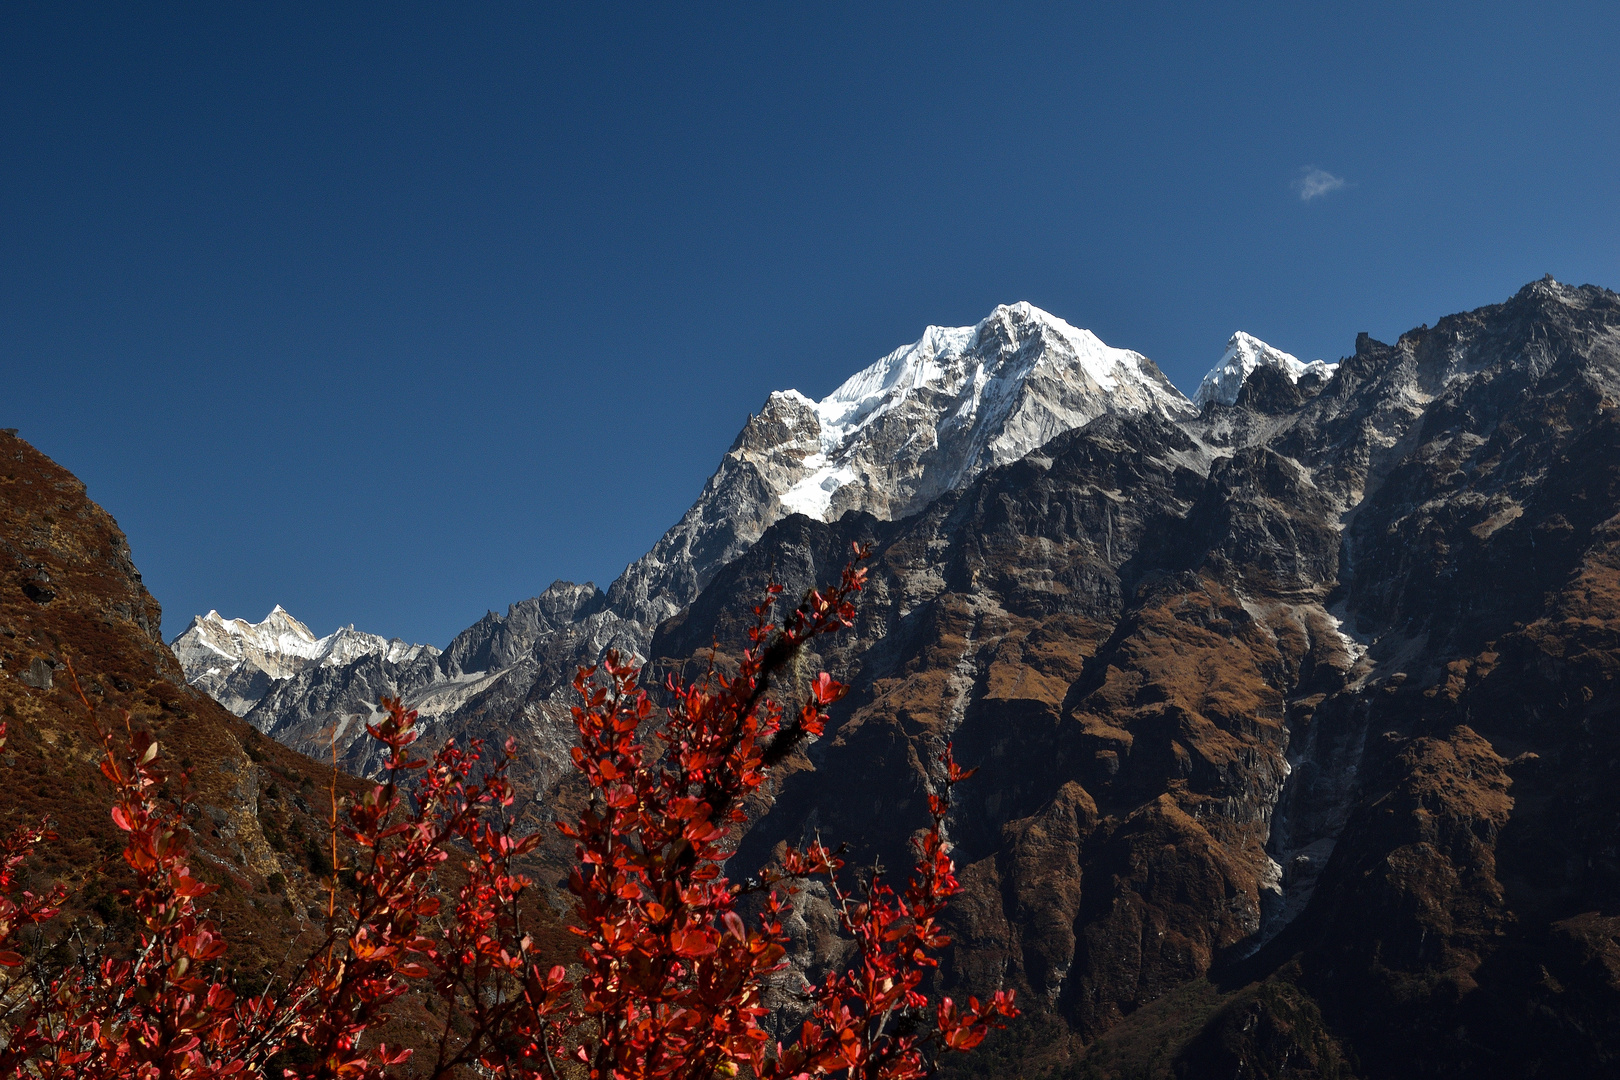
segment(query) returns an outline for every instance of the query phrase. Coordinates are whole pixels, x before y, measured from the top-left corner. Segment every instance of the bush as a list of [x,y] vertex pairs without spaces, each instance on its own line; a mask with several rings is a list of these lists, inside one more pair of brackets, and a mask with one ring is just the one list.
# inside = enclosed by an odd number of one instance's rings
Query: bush
[[[507,771],[514,744],[485,764],[480,743],[445,746],[429,759],[412,756],[416,715],[384,698],[382,722],[367,729],[387,749],[386,778],[332,820],[331,857],[341,854],[340,836],[357,855],[330,866],[325,936],[284,985],[241,998],[217,979],[228,944],[196,904],[215,888],[192,875],[180,806],[167,798],[160,747],[142,732],[122,742],[103,733],[104,774],[114,786],[113,820],[128,836],[123,855],[137,882],[124,896],[139,925],[133,957],[65,971],[47,986],[30,983],[11,944],[23,928],[54,918],[66,891],[14,896],[16,872],[31,851],[51,838],[44,822],[0,841],[0,966],[16,975],[0,987],[0,1002],[17,1003],[0,1020],[0,1076],[241,1078],[275,1068],[288,1078],[380,1078],[407,1062],[413,1075],[607,1080],[735,1077],[744,1066],[760,1080],[837,1076],[907,1080],[929,1074],[941,1052],[969,1049],[1017,1013],[1010,994],[930,1005],[918,989],[945,944],[939,916],[957,885],[942,828],[950,787],[968,776],[946,755],[911,883],[898,891],[876,876],[855,893],[840,884],[840,859],[819,844],[785,853],[760,887],[770,889],[751,927],[736,908],[744,888],[723,877],[723,865],[744,822],[743,800],[796,745],[821,731],[844,686],[820,673],[802,706],[786,714],[765,689],[812,638],[849,626],[865,573],[852,564],[836,587],[811,593],[778,627],[770,618],[778,587],[757,608],[749,646],[735,677],[666,685],[672,703],[651,744],[640,741],[654,710],[632,663],[614,654],[578,674],[574,763],[593,793],[589,807],[561,829],[577,846],[570,878],[579,963],[542,969],[518,903],[532,883],[513,867],[541,838],[511,833]],[[808,875],[828,877],[842,927],[856,942],[856,961],[810,990],[811,1013],[790,1044],[770,1040],[763,1027],[765,981],[784,967],[786,895]],[[426,1053],[365,1041],[393,1002],[413,989],[439,999]],[[448,904],[432,893],[434,872],[451,857],[462,861],[465,879]],[[273,872],[265,884],[280,893],[287,880]],[[304,852],[314,868],[321,847],[312,841]],[[415,775],[409,800],[401,784]]]

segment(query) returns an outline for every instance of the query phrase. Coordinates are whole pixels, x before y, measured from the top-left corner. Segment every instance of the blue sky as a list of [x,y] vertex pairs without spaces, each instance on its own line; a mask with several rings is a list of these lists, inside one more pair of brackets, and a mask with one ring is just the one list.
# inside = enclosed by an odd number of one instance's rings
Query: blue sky
[[1500,300],[1540,275],[1620,287],[1620,7],[1612,4],[931,5],[6,5],[0,14],[0,420],[78,474],[125,528],[171,635],[208,608],[257,619],[279,601],[323,634],[341,624],[441,644],[478,617],[565,578],[607,583],[687,507],[748,414],[776,387],[817,395],[930,324],[965,325],[1022,298],[1154,359],[1189,392],[1238,328],[1306,358],[1342,356],[1362,329],[1384,339],[1450,312]]

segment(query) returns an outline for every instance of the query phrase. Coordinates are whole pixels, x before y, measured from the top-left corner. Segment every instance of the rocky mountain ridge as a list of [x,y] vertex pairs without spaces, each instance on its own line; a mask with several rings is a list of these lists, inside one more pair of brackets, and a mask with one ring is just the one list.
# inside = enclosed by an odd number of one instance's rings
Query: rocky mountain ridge
[[974,327],[935,328],[858,372],[818,403],[793,390],[773,393],[740,432],[690,511],[603,593],[592,585],[556,582],[541,595],[487,616],[458,636],[441,655],[375,647],[341,663],[307,663],[310,642],[294,635],[294,650],[283,660],[221,668],[218,645],[202,637],[202,617],[173,643],[190,679],[267,733],[309,754],[324,754],[335,731],[345,767],[363,772],[367,762],[342,754],[369,750],[360,720],[371,715],[379,694],[399,695],[446,731],[512,728],[543,744],[566,714],[567,686],[577,665],[594,661],[606,647],[643,654],[657,624],[685,607],[716,571],[748,548],[771,524],[795,512],[833,521],[851,508],[883,518],[906,516],[992,467],[1017,459],[1059,433],[1112,413],[1189,417],[1195,409],[1144,355],[1106,346],[1097,337],[1027,303],[1000,306]]
[[190,682],[239,716],[251,711],[278,681],[287,680],[309,667],[344,667],[361,658],[375,656],[394,665],[408,664],[420,658],[436,659],[440,651],[430,645],[412,644],[356,630],[353,623],[319,639],[278,604],[261,622],[222,618],[216,610],[194,618],[189,627],[169,644]]

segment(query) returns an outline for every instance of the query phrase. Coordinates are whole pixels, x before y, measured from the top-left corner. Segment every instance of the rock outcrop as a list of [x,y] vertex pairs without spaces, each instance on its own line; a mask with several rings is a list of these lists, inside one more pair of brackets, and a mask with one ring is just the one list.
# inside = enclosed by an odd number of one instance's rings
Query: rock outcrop
[[227,965],[236,976],[260,984],[287,959],[289,945],[315,929],[308,912],[323,894],[304,847],[304,839],[325,836],[323,813],[315,804],[332,780],[329,769],[265,738],[184,680],[181,666],[160,638],[160,608],[146,590],[118,524],[88,497],[83,484],[16,435],[0,432],[0,709],[9,728],[0,774],[0,829],[48,816],[59,838],[28,863],[25,885],[43,893],[47,882],[63,879],[77,890],[69,911],[46,930],[59,933],[74,918],[87,941],[106,926],[116,935],[134,933],[118,901],[124,841],[111,819],[96,724],[79,702],[67,666],[70,662],[103,725],[121,725],[120,711],[129,710],[132,725],[157,734],[170,768],[189,770],[196,873],[221,888],[208,903],[233,945]]

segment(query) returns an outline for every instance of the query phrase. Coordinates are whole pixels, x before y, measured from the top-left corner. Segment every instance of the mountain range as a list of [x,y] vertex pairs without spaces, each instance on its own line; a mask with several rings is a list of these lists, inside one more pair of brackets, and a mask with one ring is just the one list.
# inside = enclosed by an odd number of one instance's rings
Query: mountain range
[[[796,752],[755,807],[731,869],[739,880],[769,863],[779,843],[821,835],[848,843],[852,864],[904,866],[947,740],[978,772],[949,821],[965,889],[952,905],[954,945],[938,986],[955,994],[1016,987],[1026,1017],[967,1067],[991,1075],[1102,1077],[1489,1077],[1617,1075],[1620,1051],[1620,296],[1543,279],[1499,303],[1416,328],[1389,345],[1362,334],[1338,363],[1306,363],[1241,333],[1189,400],[1148,361],[1023,303],[999,308],[974,328],[934,329],[857,374],[823,401],[778,392],[746,424],[690,512],[607,590],[561,582],[464,631],[441,653],[367,637],[363,652],[324,647],[282,612],[257,625],[205,617],[173,643],[190,679],[212,678],[255,729],[359,773],[372,767],[355,735],[379,693],[404,693],[437,737],[519,737],[529,817],[544,822],[571,801],[567,680],[606,646],[637,652],[657,670],[728,661],[740,649],[753,600],[773,580],[793,595],[836,576],[854,542],[872,546],[871,580],[854,627],[809,659],[851,684],[824,737]],[[836,963],[823,895],[798,896],[796,966]]]
[[[721,567],[748,549],[775,522],[796,513],[831,522],[852,509],[886,519],[908,516],[993,467],[1017,460],[1057,435],[1110,413],[1188,416],[1196,410],[1146,356],[1116,348],[1027,303],[1000,306],[975,327],[929,327],[919,340],[860,370],[818,403],[793,390],[772,393],[739,434],[690,511],[606,590],[563,581],[461,632],[444,651],[344,629],[319,640],[279,607],[258,624],[201,615],[170,644],[192,682],[265,733],[312,756],[327,757],[334,735],[343,766],[364,771],[370,747],[358,718],[373,716],[379,694],[397,695],[447,731],[515,728],[546,744],[559,724],[570,733],[566,707],[573,671],[610,647],[644,656],[656,626],[688,605]],[[1234,339],[1257,344],[1247,366],[1299,363],[1241,333]]]

